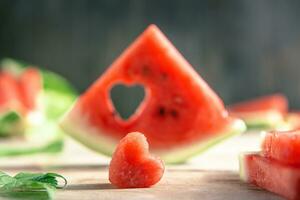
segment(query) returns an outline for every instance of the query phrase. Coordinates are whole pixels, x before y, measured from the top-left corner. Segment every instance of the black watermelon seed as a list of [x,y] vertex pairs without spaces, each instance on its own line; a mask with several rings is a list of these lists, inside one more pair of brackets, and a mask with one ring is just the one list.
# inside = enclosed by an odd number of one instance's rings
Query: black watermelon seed
[[160,108],[159,106],[158,113],[160,116],[164,116],[166,112],[165,108],[161,106]]
[[161,75],[162,79],[164,80],[168,78],[168,74],[164,72],[162,72]]
[[148,65],[144,65],[142,68],[142,73],[145,77],[146,76],[150,74],[150,70]]
[[179,114],[177,110],[172,109],[170,112],[171,116],[175,118],[179,118],[178,117]]

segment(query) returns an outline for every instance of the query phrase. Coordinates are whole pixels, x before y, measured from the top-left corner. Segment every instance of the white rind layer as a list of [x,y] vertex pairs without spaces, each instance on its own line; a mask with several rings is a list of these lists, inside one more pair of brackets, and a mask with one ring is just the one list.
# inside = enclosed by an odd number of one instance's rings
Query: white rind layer
[[248,155],[259,154],[259,152],[255,152],[255,151],[253,152],[244,152],[239,155],[239,171],[240,179],[245,182],[249,182],[249,175],[248,168],[247,166],[246,159]]
[[286,126],[286,124],[284,122],[284,118],[280,112],[276,111],[271,111],[267,112],[263,111],[264,112],[258,112],[251,114],[243,114],[239,115],[237,112],[237,116],[242,116],[241,118],[245,121],[246,125],[251,128],[256,128],[260,129],[261,128],[265,129],[266,128],[274,129],[279,129],[282,127]]
[[[113,137],[106,136],[107,134],[97,128],[92,126],[89,122],[86,116],[79,110],[78,106],[73,106],[69,112],[61,119],[60,125],[65,132],[88,147],[96,151],[110,156],[113,152],[116,145],[119,141],[112,138]],[[166,163],[175,163],[184,162],[188,158],[204,151],[211,146],[223,140],[232,136],[237,135],[245,131],[246,127],[243,121],[237,119],[232,122],[224,131],[216,136],[201,142],[196,143],[174,148],[175,149],[169,149],[165,151],[151,151],[161,157]]]
[[240,179],[245,182],[249,181],[248,180],[248,171],[246,167],[245,158],[245,154],[243,153],[242,152],[239,156],[239,171]]

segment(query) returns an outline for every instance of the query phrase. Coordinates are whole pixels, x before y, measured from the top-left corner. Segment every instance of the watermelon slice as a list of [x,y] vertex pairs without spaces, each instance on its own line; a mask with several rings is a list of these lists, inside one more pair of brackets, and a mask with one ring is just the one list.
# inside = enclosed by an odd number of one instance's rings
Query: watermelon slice
[[300,130],[292,130],[294,131],[289,131],[281,132],[275,131],[267,133],[266,133],[264,141],[262,145],[262,152],[263,156],[264,156],[271,159],[277,160],[282,163],[290,165],[293,165],[300,166]]
[[133,132],[126,135],[119,143],[112,157],[109,168],[109,179],[112,184],[120,188],[140,188],[149,187],[155,184],[162,178],[164,171],[164,164],[160,159],[149,154],[149,146],[146,137],[142,134],[138,132]]
[[[189,157],[228,137],[241,133],[246,129],[242,121],[228,116],[222,101],[199,75],[194,71],[192,67],[175,48],[171,43],[155,25],[151,25],[136,39],[95,83],[78,99],[73,107],[60,122],[63,130],[89,147],[104,154],[111,155],[118,141],[129,132],[139,131],[145,134],[153,151],[167,162],[183,162]],[[110,89],[117,84],[123,84],[128,86],[139,84],[145,86],[145,98],[132,116],[127,120],[123,120],[116,111],[110,98]]]
[[[57,125],[57,120],[70,106],[77,96],[75,91],[69,83],[62,77],[52,72],[33,67],[29,67],[30,65],[10,59],[5,59],[1,61],[0,86],[0,135],[5,136],[18,135],[22,134],[23,137],[17,137],[12,139],[9,144],[1,143],[0,152],[0,156],[15,156],[27,154],[42,153],[52,153],[59,152],[63,149],[62,131]],[[5,75],[6,79],[2,82],[1,74]],[[8,83],[14,86],[7,86]]]
[[33,112],[37,107],[35,99],[37,99],[41,90],[41,85],[40,76],[35,69],[31,68],[27,68],[20,76],[4,71],[0,72],[0,136],[18,135],[25,131],[24,130],[25,123],[23,119],[31,112]]
[[245,121],[248,128],[257,129],[268,129],[279,128],[285,125],[284,120],[285,116],[288,111],[288,100],[284,95],[280,94],[275,94],[271,95],[265,96],[235,104],[228,107],[229,113],[233,116],[241,118]]
[[241,178],[245,181],[255,185],[271,192],[273,192],[286,198],[292,200],[296,200],[300,199],[300,168],[295,166],[287,165],[272,159],[264,157],[257,153],[245,153],[240,158],[240,172]]
[[42,78],[39,71],[35,68],[29,67],[23,72],[19,78],[19,88],[21,95],[21,99],[26,109],[30,111],[38,109],[39,103],[39,97],[42,90]]

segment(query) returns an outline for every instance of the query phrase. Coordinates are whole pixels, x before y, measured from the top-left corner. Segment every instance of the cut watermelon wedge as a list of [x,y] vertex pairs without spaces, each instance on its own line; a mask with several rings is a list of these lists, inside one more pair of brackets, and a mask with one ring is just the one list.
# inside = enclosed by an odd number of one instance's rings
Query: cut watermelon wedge
[[257,153],[247,153],[240,156],[240,175],[243,180],[247,182],[255,185],[271,192],[273,192],[286,198],[292,200],[296,200],[300,199],[300,168],[298,167],[283,164],[277,161],[272,159],[266,158]]
[[294,131],[289,131],[281,132],[275,131],[267,133],[266,133],[264,141],[262,145],[262,152],[263,156],[264,156],[271,159],[277,160],[282,163],[290,165],[300,166],[300,130],[292,130]]
[[248,128],[253,129],[274,129],[284,127],[286,126],[284,119],[288,111],[288,100],[284,95],[280,94],[274,94],[272,95],[264,96],[254,99],[235,104],[228,107],[229,113],[233,116],[238,117],[244,120]]
[[[246,129],[243,122],[235,118],[229,117],[222,101],[199,75],[194,71],[192,67],[175,48],[171,43],[155,25],[150,25],[145,32],[136,39],[95,83],[80,97],[72,108],[61,121],[61,127],[72,136],[96,151],[111,155],[118,141],[129,132],[139,131],[145,134],[154,153],[159,155],[165,162],[181,162],[193,155],[226,138],[241,133]],[[126,121],[121,118],[115,109],[109,95],[112,87],[117,84],[132,85],[139,84],[144,86],[146,94],[144,100],[131,117]]]

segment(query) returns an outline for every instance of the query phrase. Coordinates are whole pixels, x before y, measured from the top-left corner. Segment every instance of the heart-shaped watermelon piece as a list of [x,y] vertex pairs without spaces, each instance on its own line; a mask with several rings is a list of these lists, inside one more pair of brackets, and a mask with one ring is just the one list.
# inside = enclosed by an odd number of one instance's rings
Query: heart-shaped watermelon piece
[[149,151],[149,146],[146,137],[142,134],[138,132],[133,132],[128,134],[122,139],[120,141],[113,155],[110,163],[109,172],[109,179],[111,183],[119,188],[140,188],[149,187],[155,184],[162,178],[164,171],[164,165],[161,159],[150,154]]

